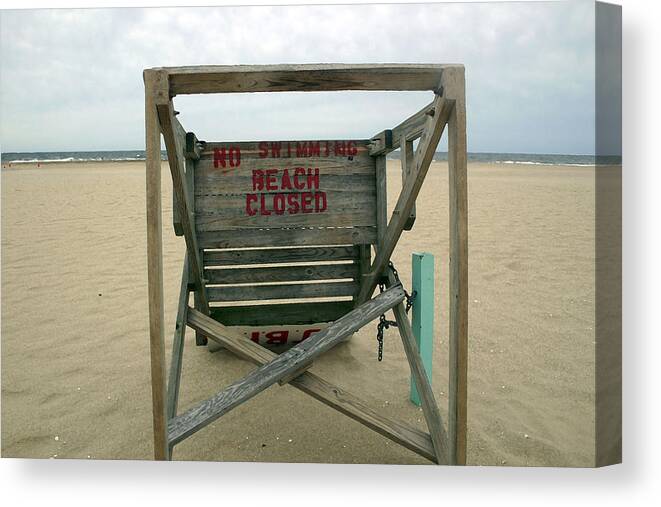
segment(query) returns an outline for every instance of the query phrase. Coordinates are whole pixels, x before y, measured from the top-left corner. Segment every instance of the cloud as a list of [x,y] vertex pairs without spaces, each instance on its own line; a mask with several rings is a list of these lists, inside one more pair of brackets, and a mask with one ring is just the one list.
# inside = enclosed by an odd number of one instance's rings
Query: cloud
[[[0,102],[2,143],[4,151],[126,149],[140,148],[144,146],[142,69],[150,67],[208,64],[310,63],[314,62],[371,63],[396,62],[465,63],[467,71],[469,150],[474,151],[591,153],[594,145],[594,5],[590,2],[572,2],[480,4],[336,5],[316,6],[3,11],[0,16]],[[205,140],[281,138],[367,137],[404,119],[431,100],[430,93],[351,92],[307,94],[252,94],[225,96],[187,96],[174,99],[184,125]]]

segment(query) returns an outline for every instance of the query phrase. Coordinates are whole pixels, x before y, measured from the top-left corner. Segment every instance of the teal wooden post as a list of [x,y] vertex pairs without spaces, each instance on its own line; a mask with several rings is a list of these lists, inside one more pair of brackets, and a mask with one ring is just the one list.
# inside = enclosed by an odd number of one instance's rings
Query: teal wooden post
[[[412,327],[426,374],[431,383],[433,345],[434,311],[434,256],[429,253],[412,253],[412,290],[416,292],[416,296],[413,302],[413,308]],[[410,399],[417,407],[421,405],[414,379],[411,377]]]

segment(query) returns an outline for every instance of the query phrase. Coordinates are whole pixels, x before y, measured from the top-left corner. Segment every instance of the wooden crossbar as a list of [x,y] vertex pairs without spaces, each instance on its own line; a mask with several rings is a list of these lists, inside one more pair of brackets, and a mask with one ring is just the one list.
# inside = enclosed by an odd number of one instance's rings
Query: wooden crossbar
[[408,91],[423,90],[437,90],[443,70],[458,67],[454,65],[422,64],[319,64],[286,65],[251,65],[217,66],[167,67],[150,70],[166,72],[169,78],[171,96],[182,94],[268,92],[297,91],[378,90]]
[[255,370],[245,377],[235,382],[211,398],[170,420],[168,424],[168,440],[170,445],[174,445],[199,430],[280,380],[297,371],[304,365],[309,365],[312,360],[328,350],[341,340],[348,336],[404,300],[404,292],[401,285],[394,285],[388,290],[353,310],[334,322],[327,328],[321,331]]
[[421,136],[427,124],[428,118],[434,114],[434,102],[432,102],[390,130],[385,130],[377,134],[371,138],[370,155],[374,156],[385,155],[398,148],[400,140],[413,141]]
[[[387,417],[373,409],[364,401],[342,388],[327,381],[311,372],[307,371],[290,381],[289,385],[294,387],[400,445],[431,461],[436,462],[436,456],[430,435],[407,424]],[[188,325],[221,345],[239,357],[259,365],[267,363],[277,357],[277,354],[250,340],[213,319],[195,310],[189,310]]]

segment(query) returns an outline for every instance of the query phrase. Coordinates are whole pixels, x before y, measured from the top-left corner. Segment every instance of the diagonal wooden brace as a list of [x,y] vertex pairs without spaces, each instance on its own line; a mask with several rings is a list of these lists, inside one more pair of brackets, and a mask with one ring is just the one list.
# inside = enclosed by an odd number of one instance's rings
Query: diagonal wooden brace
[[[393,307],[393,311],[409,365],[419,393],[424,417],[428,426],[436,455],[439,463],[448,463],[449,452],[448,447],[448,437],[428,378],[425,372],[424,367],[408,316],[405,309],[404,305],[401,303]],[[388,285],[398,284],[391,270],[388,275]]]
[[[437,461],[430,435],[407,424],[387,417],[372,408],[364,401],[347,391],[310,372],[305,372],[290,381],[290,385],[400,445],[433,462]],[[275,353],[248,339],[244,336],[197,311],[191,310],[188,317],[188,326],[204,334],[241,358],[259,365],[265,364],[277,357]]]
[[413,160],[411,172],[406,180],[394,209],[383,238],[379,243],[376,257],[371,267],[369,274],[363,277],[360,293],[357,299],[359,303],[368,300],[371,296],[378,283],[379,279],[387,265],[408,220],[432,160],[437,146],[454,105],[453,101],[447,100],[440,96],[436,96],[433,103],[434,116],[429,116]]
[[[235,382],[211,398],[192,408],[183,414],[170,420],[168,424],[168,443],[172,446],[204,427],[290,374],[300,370],[302,366],[332,348],[335,344],[403,301],[405,297],[403,289],[399,283],[366,303],[353,310],[334,322],[327,328],[304,341],[252,372],[241,380]],[[193,314],[193,308],[188,311]]]

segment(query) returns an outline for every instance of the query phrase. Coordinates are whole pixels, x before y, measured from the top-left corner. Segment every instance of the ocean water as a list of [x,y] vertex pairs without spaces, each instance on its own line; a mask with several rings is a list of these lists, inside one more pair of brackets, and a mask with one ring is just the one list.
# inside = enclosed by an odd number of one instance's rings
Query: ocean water
[[[86,151],[64,152],[10,152],[0,154],[3,166],[10,164],[72,162],[109,161],[139,161],[145,159],[145,152],[141,150],[123,150],[121,151]],[[469,162],[476,162],[506,164],[545,165],[558,165],[587,166],[617,164],[621,163],[621,157],[597,157],[590,155],[527,154],[523,153],[468,153]],[[447,160],[447,152],[437,152],[433,160],[442,161]],[[388,159],[399,159],[399,151],[389,154]],[[161,155],[163,160],[168,159],[164,150]]]

